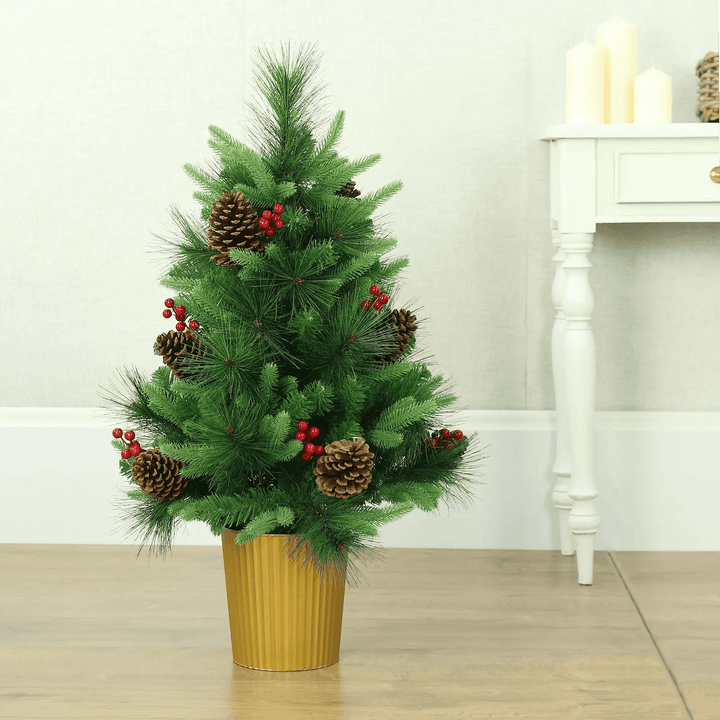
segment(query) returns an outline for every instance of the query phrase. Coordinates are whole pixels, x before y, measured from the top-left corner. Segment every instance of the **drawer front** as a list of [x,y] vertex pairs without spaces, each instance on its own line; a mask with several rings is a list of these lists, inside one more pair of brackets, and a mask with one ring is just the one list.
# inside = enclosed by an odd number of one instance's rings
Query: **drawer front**
[[673,215],[720,214],[720,186],[710,179],[710,170],[718,164],[718,140],[714,138],[679,138],[675,139],[599,139],[597,146],[597,216],[608,216],[669,214]]

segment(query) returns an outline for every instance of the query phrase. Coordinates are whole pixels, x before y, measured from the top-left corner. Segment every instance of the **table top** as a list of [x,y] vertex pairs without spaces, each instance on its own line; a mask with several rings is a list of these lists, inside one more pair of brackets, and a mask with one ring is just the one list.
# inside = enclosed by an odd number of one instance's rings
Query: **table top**
[[622,123],[586,124],[560,124],[551,126],[546,129],[543,140],[551,140],[573,138],[690,138],[712,137],[720,138],[720,123],[669,123],[647,124]]

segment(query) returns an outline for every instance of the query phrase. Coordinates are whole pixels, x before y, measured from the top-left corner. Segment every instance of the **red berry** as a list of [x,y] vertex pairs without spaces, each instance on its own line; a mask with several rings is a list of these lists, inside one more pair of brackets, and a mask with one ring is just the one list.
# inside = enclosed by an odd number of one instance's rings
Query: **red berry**
[[278,204],[274,205],[273,210],[274,213],[279,215],[283,213],[284,209],[284,208],[281,204]]
[[303,420],[302,420],[297,423],[298,430],[303,431],[307,430],[309,426],[307,422]]
[[124,436],[126,440],[130,442],[134,440],[135,436],[135,433],[130,430],[125,432]]
[[377,300],[384,304],[385,304],[389,301],[389,297],[386,293],[381,293],[378,297]]
[[141,452],[141,448],[139,444],[140,443],[134,443],[128,448],[130,453],[133,457],[137,457]]
[[183,315],[185,315],[186,311],[185,307],[181,305],[180,305],[175,308],[175,310],[176,316]]
[[186,327],[184,322],[178,322],[175,327],[176,327],[176,330],[181,332],[185,330]]
[[321,445],[316,445],[315,448],[315,455],[319,456],[320,455],[324,452],[324,447]]
[[131,455],[131,453],[129,449],[128,448],[124,448],[121,452],[121,457],[124,459],[129,459]]
[[432,438],[430,442],[430,443],[433,448],[437,448],[439,445],[439,440],[436,438]]
[[384,304],[383,302],[378,299],[373,303],[373,307],[378,310],[382,308]]
[[307,454],[306,452],[302,452],[301,454],[301,458],[306,461],[310,460],[311,459],[311,455]]
[[265,230],[265,232],[266,236],[271,237],[275,234],[275,230],[271,228],[269,228]]
[[189,322],[189,328],[193,330],[198,330],[199,326],[199,325],[198,321],[194,320],[193,320]]
[[377,285],[373,285],[370,289],[370,293],[375,296],[379,295],[380,293],[380,289]]
[[453,449],[454,446],[452,440],[448,440],[443,443],[444,450],[448,450]]
[[372,306],[370,302],[371,301],[364,301],[361,303],[361,307],[366,310],[369,310]]
[[314,454],[316,447],[313,443],[307,443],[304,447],[304,452],[310,455]]
[[284,226],[284,222],[280,219],[279,218],[276,220],[274,220],[273,224],[276,229],[280,229]]
[[258,221],[258,226],[263,229],[265,229],[269,227],[270,221],[269,219],[265,218],[260,218]]
[[301,431],[297,431],[295,435],[295,439],[301,442],[304,442],[307,438],[306,433]]
[[453,431],[452,435],[454,439],[459,440],[463,438],[463,434],[461,430],[457,430]]
[[272,217],[272,213],[270,210],[266,210],[262,212],[262,219],[266,219],[268,220]]
[[185,320],[186,319],[184,314],[177,314],[176,316],[176,320],[180,322],[184,322]]
[[440,434],[441,436],[444,440],[449,438],[450,436],[450,432],[448,429],[445,428],[441,429]]
[[171,298],[167,298],[164,303],[167,308],[172,308],[174,305],[174,300]]
[[310,438],[313,439],[319,436],[320,432],[319,428],[312,426],[314,427],[310,427],[308,433]]
[[172,311],[169,309],[165,309],[162,314],[164,318],[170,318],[172,315]]
[[117,439],[122,437],[123,432],[121,428],[114,428],[112,432],[113,436]]

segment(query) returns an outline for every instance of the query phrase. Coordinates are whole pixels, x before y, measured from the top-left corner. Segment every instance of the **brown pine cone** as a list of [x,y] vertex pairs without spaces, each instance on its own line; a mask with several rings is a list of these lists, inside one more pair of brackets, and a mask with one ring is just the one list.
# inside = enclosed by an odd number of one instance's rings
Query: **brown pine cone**
[[217,253],[219,254],[212,255],[211,258],[218,266],[225,267],[235,267],[236,263],[231,259],[227,253]]
[[316,477],[316,483],[321,491],[330,497],[347,498],[357,494],[366,489],[371,481],[371,473],[374,455],[363,438],[357,438],[353,440],[345,439],[333,442],[325,447],[325,454],[321,455],[313,471]]
[[397,344],[387,355],[371,358],[371,360],[383,362],[395,362],[402,354],[406,349],[409,342],[415,336],[415,332],[418,328],[415,322],[416,316],[410,314],[410,311],[402,309],[400,310],[394,309],[390,314],[387,321],[393,336]]
[[143,492],[150,496],[160,499],[174,500],[182,493],[187,484],[187,479],[179,475],[184,463],[175,460],[163,455],[157,447],[141,451],[132,463],[131,472],[133,479]]
[[354,198],[357,197],[362,193],[355,189],[356,183],[353,181],[349,181],[339,190],[334,193],[337,195]]
[[418,327],[415,323],[416,315],[411,315],[409,311],[403,309],[399,310],[394,309],[391,314],[391,323],[397,333],[399,345],[399,351],[398,355],[405,351],[407,345],[414,336]]
[[174,375],[180,379],[187,377],[188,373],[183,371],[182,367],[186,356],[190,354],[202,356],[201,340],[189,330],[182,331],[172,330],[157,336],[155,348],[155,353],[163,356],[163,361],[171,370]]
[[243,248],[262,253],[268,244],[262,240],[266,233],[257,225],[258,215],[254,210],[249,200],[244,197],[241,192],[226,192],[213,204],[209,220],[210,226],[208,233],[210,249],[218,253],[210,258],[221,266],[233,266],[237,265],[229,258],[228,251],[235,248]]

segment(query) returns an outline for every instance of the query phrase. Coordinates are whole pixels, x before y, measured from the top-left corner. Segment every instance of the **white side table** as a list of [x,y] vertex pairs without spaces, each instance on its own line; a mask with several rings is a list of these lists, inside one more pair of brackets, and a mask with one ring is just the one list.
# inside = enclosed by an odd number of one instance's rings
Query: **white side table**
[[594,536],[600,524],[594,501],[598,494],[593,471],[593,423],[596,375],[595,342],[591,325],[594,298],[589,281],[590,257],[597,223],[668,222],[720,222],[720,185],[712,181],[709,174],[718,163],[720,125],[712,123],[651,124],[555,125],[547,129],[544,139],[550,142],[551,206],[551,228],[556,268],[551,297],[556,311],[551,343],[552,360],[557,416],[557,447],[554,468],[556,483],[552,497],[558,511],[562,555],[577,554],[578,582],[584,585],[592,585]]

